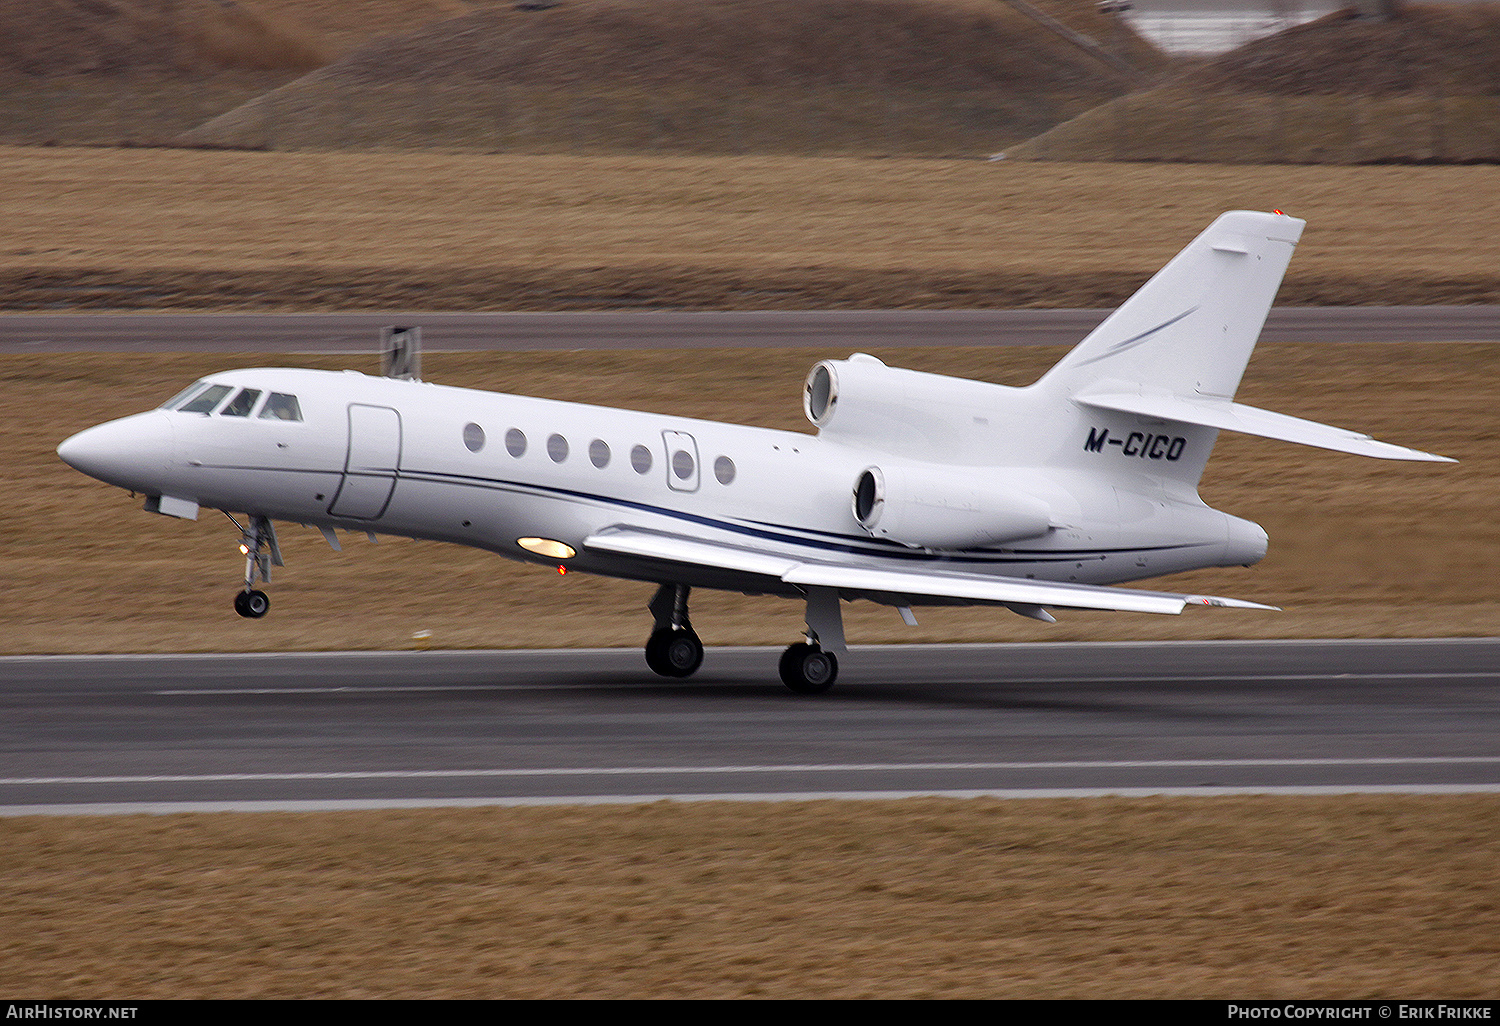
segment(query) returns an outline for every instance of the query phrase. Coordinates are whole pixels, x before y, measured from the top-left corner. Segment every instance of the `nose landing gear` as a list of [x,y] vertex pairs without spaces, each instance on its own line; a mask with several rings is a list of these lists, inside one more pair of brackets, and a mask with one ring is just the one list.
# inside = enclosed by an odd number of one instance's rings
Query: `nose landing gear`
[[258,590],[249,590],[236,593],[234,600],[234,609],[240,616],[248,618],[259,618],[265,616],[269,609],[269,599],[265,592]]
[[265,516],[251,516],[247,526],[243,527],[228,512],[224,513],[242,532],[241,552],[246,555],[246,566],[244,588],[234,596],[234,609],[240,616],[253,619],[264,617],[269,610],[270,602],[266,593],[255,588],[257,578],[267,583],[271,580],[270,566],[284,566],[272,523]]

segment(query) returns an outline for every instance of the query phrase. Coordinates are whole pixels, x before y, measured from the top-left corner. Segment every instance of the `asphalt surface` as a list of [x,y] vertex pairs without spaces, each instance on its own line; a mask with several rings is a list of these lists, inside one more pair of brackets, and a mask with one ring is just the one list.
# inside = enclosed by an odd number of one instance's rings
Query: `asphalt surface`
[[[172,352],[370,352],[377,348],[380,328],[390,325],[419,325],[428,350],[535,350],[814,346],[848,349],[919,345],[1072,344],[1082,339],[1109,311],[1082,309],[1024,310],[868,311],[453,313],[391,312],[367,314],[0,314],[0,353],[80,351]],[[1500,306],[1423,307],[1281,307],[1273,309],[1261,338],[1266,342],[1500,341]]]
[[814,698],[793,695],[776,681],[776,649],[711,647],[700,674],[685,683],[656,679],[631,650],[0,658],[0,806],[5,814],[654,800],[658,798],[803,798],[827,796],[1290,793],[1500,791],[1500,642],[1499,638],[1420,641],[1143,643],[876,647],[851,650],[832,693]]

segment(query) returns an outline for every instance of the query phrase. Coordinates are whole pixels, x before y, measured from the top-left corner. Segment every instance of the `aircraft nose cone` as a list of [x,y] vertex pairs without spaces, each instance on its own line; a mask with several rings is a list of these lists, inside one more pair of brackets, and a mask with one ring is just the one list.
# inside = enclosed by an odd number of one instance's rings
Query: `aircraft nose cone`
[[170,421],[164,413],[154,411],[91,427],[61,442],[57,450],[59,457],[70,466],[92,477],[124,488],[149,492],[159,487],[165,470],[172,459],[172,433]]

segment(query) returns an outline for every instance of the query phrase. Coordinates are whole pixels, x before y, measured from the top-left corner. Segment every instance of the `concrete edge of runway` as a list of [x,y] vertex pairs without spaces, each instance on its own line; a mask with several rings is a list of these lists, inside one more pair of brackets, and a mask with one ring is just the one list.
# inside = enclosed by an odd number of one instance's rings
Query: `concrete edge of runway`
[[1161,787],[1000,789],[990,790],[832,791],[704,794],[678,793],[621,796],[611,795],[542,797],[489,797],[406,799],[271,800],[95,803],[0,806],[0,818],[35,816],[101,816],[230,813],[310,813],[455,808],[630,805],[660,803],[864,801],[885,801],[930,798],[961,800],[988,798],[1003,800],[1072,799],[1206,798],[1248,796],[1292,797],[1378,795],[1444,796],[1474,794],[1500,794],[1500,783],[1477,784],[1437,784]]

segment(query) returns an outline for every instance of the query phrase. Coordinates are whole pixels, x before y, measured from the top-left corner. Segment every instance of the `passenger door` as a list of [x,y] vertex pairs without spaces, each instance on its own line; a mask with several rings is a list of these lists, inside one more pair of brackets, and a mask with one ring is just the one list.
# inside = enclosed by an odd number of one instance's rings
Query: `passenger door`
[[330,515],[374,521],[383,515],[393,494],[400,457],[402,437],[400,415],[395,409],[352,403],[348,408],[349,442],[342,483],[329,509]]

